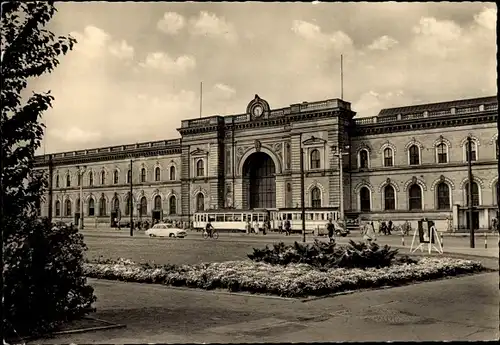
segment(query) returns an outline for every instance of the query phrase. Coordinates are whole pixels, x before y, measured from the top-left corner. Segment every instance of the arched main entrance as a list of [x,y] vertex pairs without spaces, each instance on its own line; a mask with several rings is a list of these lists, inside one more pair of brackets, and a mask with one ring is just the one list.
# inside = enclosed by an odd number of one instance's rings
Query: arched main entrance
[[246,202],[244,202],[244,206],[251,209],[258,208],[276,208],[276,186],[275,177],[276,167],[271,157],[267,154],[263,152],[255,152],[247,158],[243,166],[243,180],[244,192],[243,197]]

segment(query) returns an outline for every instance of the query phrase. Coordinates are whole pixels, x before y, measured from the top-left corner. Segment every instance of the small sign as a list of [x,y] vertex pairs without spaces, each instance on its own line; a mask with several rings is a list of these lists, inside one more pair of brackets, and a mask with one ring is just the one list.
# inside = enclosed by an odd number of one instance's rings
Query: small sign
[[[438,253],[443,254],[442,244],[436,228],[434,222],[424,219],[418,222],[418,229],[414,233],[410,250],[411,253],[419,249],[423,252],[423,248],[426,243],[428,246],[428,251],[430,255],[433,247]],[[417,232],[418,230],[419,241],[419,245],[414,249],[413,249],[416,242]]]

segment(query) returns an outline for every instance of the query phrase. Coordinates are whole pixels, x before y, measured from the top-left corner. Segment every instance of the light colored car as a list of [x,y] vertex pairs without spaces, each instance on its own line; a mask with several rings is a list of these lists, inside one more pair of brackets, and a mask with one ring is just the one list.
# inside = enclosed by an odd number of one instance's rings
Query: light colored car
[[151,237],[169,237],[184,238],[187,234],[185,230],[183,229],[177,228],[167,224],[156,224],[151,228],[145,231],[145,234]]

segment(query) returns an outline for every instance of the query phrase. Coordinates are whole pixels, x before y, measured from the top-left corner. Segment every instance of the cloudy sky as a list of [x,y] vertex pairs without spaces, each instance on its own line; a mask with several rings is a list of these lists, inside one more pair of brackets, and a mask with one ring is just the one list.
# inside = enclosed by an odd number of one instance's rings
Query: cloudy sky
[[58,11],[48,27],[57,34],[71,34],[79,41],[74,50],[62,58],[59,67],[51,74],[35,80],[30,86],[37,91],[51,91],[55,98],[54,107],[43,115],[48,130],[39,153],[63,151],[152,140],[177,138],[181,120],[199,117],[200,81],[203,81],[203,115],[242,114],[255,94],[267,100],[272,108],[280,108],[295,103],[340,97],[340,54],[344,55],[344,100],[351,102],[358,117],[375,116],[381,108],[492,95],[496,95],[496,6],[492,3],[258,3],[97,3],[57,3]]

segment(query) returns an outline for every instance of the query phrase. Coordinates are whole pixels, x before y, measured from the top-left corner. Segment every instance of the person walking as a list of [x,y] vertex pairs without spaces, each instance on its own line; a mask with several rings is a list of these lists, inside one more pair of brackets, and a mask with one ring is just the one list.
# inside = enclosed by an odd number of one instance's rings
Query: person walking
[[246,234],[250,234],[252,230],[252,226],[251,225],[250,220],[248,220],[245,227],[246,233]]
[[284,225],[286,236],[289,236],[291,232],[291,225],[289,220],[287,219],[286,218]]

